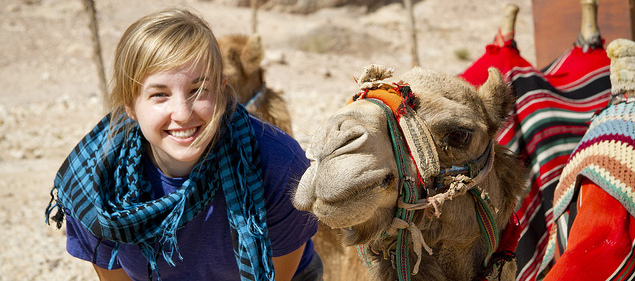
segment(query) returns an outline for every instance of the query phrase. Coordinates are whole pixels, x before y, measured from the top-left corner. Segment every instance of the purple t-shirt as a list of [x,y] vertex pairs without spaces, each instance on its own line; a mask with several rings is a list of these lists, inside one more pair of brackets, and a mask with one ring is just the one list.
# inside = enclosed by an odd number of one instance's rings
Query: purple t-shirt
[[[291,204],[291,192],[308,166],[308,161],[298,143],[287,134],[276,128],[252,118],[252,123],[260,149],[263,175],[263,184],[269,236],[274,257],[288,254],[307,243],[297,273],[305,269],[312,261],[314,254],[313,244],[310,238],[317,232],[317,222],[306,212],[296,210]],[[233,248],[223,189],[217,191],[215,198],[206,208],[183,228],[177,231],[178,248],[183,260],[179,259],[178,254],[172,255],[176,267],[169,266],[161,256],[157,258],[158,270],[162,280],[240,280]],[[114,243],[103,239],[94,256],[98,239],[71,217],[67,216],[67,250],[72,256],[89,261],[96,257],[96,265],[107,269]],[[113,270],[122,267],[133,280],[148,280],[149,273],[147,261],[136,245],[121,244]],[[145,173],[151,181],[154,192],[159,196],[173,191],[183,183],[184,178],[170,178],[162,174],[146,156]]]

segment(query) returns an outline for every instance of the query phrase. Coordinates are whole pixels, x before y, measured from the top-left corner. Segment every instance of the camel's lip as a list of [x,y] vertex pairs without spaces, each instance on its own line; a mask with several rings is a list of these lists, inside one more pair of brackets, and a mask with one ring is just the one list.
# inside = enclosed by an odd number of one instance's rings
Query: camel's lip
[[[379,184],[375,183],[362,188],[358,188],[353,192],[336,200],[326,200],[318,197],[314,202],[312,208],[312,212],[323,222],[333,228],[345,228],[360,224],[370,219],[380,205],[383,195],[391,182],[385,182],[380,179]],[[372,209],[367,206],[373,206]]]
[[[358,208],[349,209],[349,208],[344,209],[340,208],[328,208],[328,211],[323,209],[318,207],[317,211],[315,207],[313,212],[320,221],[332,228],[347,228],[363,223],[367,221],[372,217],[371,215],[375,212],[376,208],[372,210],[363,209],[358,207]],[[316,201],[316,205],[319,206],[319,201]],[[322,211],[327,211],[326,214]]]
[[344,206],[352,201],[370,199],[367,197],[373,197],[378,192],[380,192],[389,188],[395,184],[395,177],[390,173],[385,173],[385,175],[374,181],[369,181],[372,183],[362,185],[362,187],[350,188],[350,187],[343,189],[344,191],[332,196],[326,197],[316,193],[316,201],[319,200],[326,204],[335,208],[343,207]]
[[[390,188],[394,183],[396,177],[394,175],[389,169],[376,169],[368,168],[366,169],[360,169],[360,171],[352,171],[348,174],[356,175],[347,181],[339,181],[333,178],[323,179],[319,182],[314,183],[317,188],[315,193],[315,197],[320,199],[327,203],[336,205],[340,202],[347,202],[354,200],[358,197],[367,195],[370,191],[378,188],[384,190]],[[333,185],[333,182],[345,182],[339,186]],[[325,188],[328,192],[321,191],[320,187]],[[335,187],[341,191],[334,193]],[[359,175],[364,174],[363,178]]]

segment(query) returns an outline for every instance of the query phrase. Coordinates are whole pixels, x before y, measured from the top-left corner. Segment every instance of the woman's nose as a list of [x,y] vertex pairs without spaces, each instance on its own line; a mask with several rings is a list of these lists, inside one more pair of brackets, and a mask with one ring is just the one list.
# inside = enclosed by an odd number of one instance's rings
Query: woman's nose
[[173,99],[171,104],[172,110],[171,114],[173,120],[183,122],[187,121],[190,117],[192,113],[192,102],[188,98],[182,97],[178,97]]

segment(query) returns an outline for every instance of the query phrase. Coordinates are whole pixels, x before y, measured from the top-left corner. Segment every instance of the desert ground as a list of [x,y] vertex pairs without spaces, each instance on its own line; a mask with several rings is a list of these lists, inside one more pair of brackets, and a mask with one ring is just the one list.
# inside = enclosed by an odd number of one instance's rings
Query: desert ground
[[[0,280],[98,280],[90,264],[73,258],[65,252],[65,232],[44,224],[44,211],[50,199],[49,194],[57,169],[73,147],[105,114],[96,66],[94,62],[89,19],[81,0],[1,0],[0,5],[0,224]],[[358,76],[363,66],[373,63],[395,68],[397,75],[412,67],[407,13],[400,3],[383,6],[373,12],[359,6],[325,8],[309,14],[293,14],[280,9],[258,10],[258,28],[267,52],[263,65],[267,70],[266,79],[269,87],[284,91],[292,117],[294,134],[301,145],[305,146],[311,134],[358,90],[354,77]],[[418,41],[418,52],[422,67],[454,74],[460,73],[482,54],[486,45],[492,42],[501,20],[504,4],[513,3],[520,7],[516,25],[516,40],[523,56],[534,64],[535,58],[530,0],[422,0],[414,4]],[[109,75],[115,45],[126,27],[140,17],[158,9],[174,5],[190,7],[204,16],[218,36],[251,32],[251,12],[249,8],[235,5],[231,1],[175,0],[95,0],[98,15],[99,33],[106,72]]]

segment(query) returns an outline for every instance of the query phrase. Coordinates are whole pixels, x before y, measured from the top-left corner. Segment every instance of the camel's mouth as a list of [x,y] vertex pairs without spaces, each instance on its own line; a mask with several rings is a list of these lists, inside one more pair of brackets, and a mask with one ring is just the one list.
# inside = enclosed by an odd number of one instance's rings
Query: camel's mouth
[[370,184],[355,188],[344,188],[342,192],[336,196],[332,196],[328,198],[317,196],[310,211],[315,214],[317,218],[332,228],[346,228],[363,223],[371,219],[375,213],[379,208],[392,207],[397,197],[396,186],[396,178],[391,172],[380,179]]

